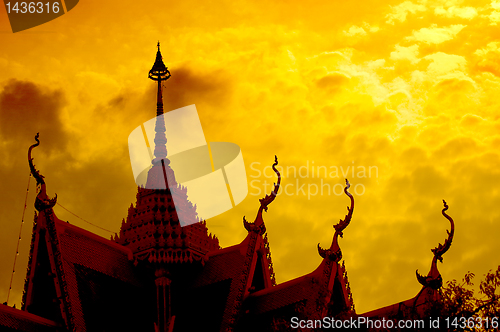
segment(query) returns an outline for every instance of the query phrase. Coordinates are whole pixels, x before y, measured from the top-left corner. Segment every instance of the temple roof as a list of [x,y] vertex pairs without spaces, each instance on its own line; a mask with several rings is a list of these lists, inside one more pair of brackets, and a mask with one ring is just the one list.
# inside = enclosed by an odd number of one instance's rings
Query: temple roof
[[442,215],[450,222],[451,230],[446,232],[448,236],[445,240],[443,244],[438,244],[437,248],[431,249],[433,256],[430,269],[426,277],[419,274],[417,269],[416,274],[418,282],[422,284],[422,288],[416,296],[410,299],[394,304],[367,312],[360,315],[366,317],[383,317],[387,318],[396,317],[402,317],[410,315],[415,315],[423,317],[431,307],[441,296],[438,290],[442,287],[442,277],[437,267],[437,262],[443,260],[442,255],[448,251],[452,242],[454,234],[454,221],[446,212],[449,207],[444,199],[443,204]]
[[[200,221],[197,216],[196,209],[188,199],[185,188],[178,185],[174,188],[167,189],[150,189],[138,188],[136,205],[131,205],[126,220],[123,221],[118,238],[116,239],[117,243],[130,248],[134,255],[136,260],[143,261],[147,260],[151,263],[191,263],[195,261],[200,261],[207,252],[219,249],[219,243],[216,237],[208,233],[205,221]],[[182,213],[182,220],[192,220],[192,225],[182,226],[179,221],[179,213]],[[176,206],[171,195],[178,195],[182,198],[177,200]]]
[[[340,261],[342,255],[338,240],[352,220],[355,199],[348,191],[350,185],[347,180],[344,191],[351,203],[345,218],[336,225],[330,249],[317,248],[323,260],[313,272],[276,286],[263,214],[278,195],[281,177],[276,167],[277,157],[272,167],[278,178],[274,190],[259,201],[260,205],[254,222],[242,221],[249,234],[239,244],[223,249],[219,248],[217,239],[207,233],[206,223],[202,222],[181,228],[170,199],[173,195],[186,194],[184,189],[138,189],[136,206],[130,206],[127,222],[123,222],[119,237],[109,240],[58,219],[52,208],[50,198],[38,199],[41,208],[35,219],[23,308],[30,313],[15,311],[9,308],[0,308],[0,326],[15,325],[18,331],[24,323],[27,330],[55,331],[64,328],[81,331],[122,330],[152,331],[155,320],[157,284],[148,263],[153,266],[178,266],[168,276],[169,301],[174,319],[169,321],[174,331],[208,330],[213,331],[254,331],[279,326],[288,328],[289,318],[295,316],[313,319],[345,313],[355,314],[345,267]],[[446,202],[442,214],[453,224],[446,243],[433,250],[434,256],[432,266],[426,281],[430,281],[415,298],[368,313],[362,316],[382,317],[406,314],[413,308],[425,308],[435,297],[436,289],[432,287],[435,279],[436,263],[450,246],[454,230],[453,221],[445,212],[447,208]],[[183,211],[194,211],[186,197]],[[196,262],[201,264],[176,264]]]
[[[127,248],[87,231],[58,219],[52,211],[43,211],[37,216],[32,242],[29,267],[24,298],[24,309],[43,317],[51,315],[57,320],[61,319],[62,315],[53,315],[46,305],[60,297],[64,299],[60,310],[65,317],[66,323],[80,331],[94,331],[97,326],[133,326],[144,329],[145,322],[137,319],[137,312],[144,312],[144,303],[148,303],[143,281],[139,277],[140,273],[134,268],[131,251]],[[44,277],[47,270],[52,271],[53,279],[48,279]]]
[[[248,222],[243,216],[243,225],[248,233],[240,243],[224,249],[219,247],[218,239],[209,233],[205,221],[200,221],[184,187],[177,183],[167,157],[164,117],[156,117],[155,157],[148,172],[147,188],[138,187],[135,204],[130,205],[127,217],[122,223],[119,235],[109,240],[58,219],[53,210],[57,197],[51,199],[47,196],[44,178],[35,167],[31,155],[32,149],[39,145],[38,133],[28,152],[29,167],[41,189],[34,204],[38,212],[35,216],[25,288],[23,296],[23,311],[0,305],[0,325],[2,331],[160,331],[178,332],[183,331],[254,331],[288,329],[291,317],[300,316],[306,319],[319,319],[343,314],[356,315],[344,264],[340,264],[342,253],[338,242],[353,217],[354,198],[348,191],[350,185],[347,179],[344,191],[350,200],[347,215],[335,225],[330,249],[317,248],[322,260],[316,269],[308,274],[276,286],[269,244],[263,214],[277,197],[281,182],[281,175],[276,168],[278,161],[276,156],[272,167],[278,178],[272,192],[260,199],[257,214],[253,222]],[[411,310],[422,310],[435,299],[443,281],[436,265],[450,246],[454,232],[454,222],[446,213],[448,205],[444,202],[443,214],[452,224],[445,243],[432,250],[434,256],[427,277],[416,274],[423,287],[419,294],[412,299],[364,314],[368,317],[388,317],[407,314]],[[163,63],[159,49],[149,77],[158,82],[157,116],[163,114],[161,82],[171,76]],[[179,219],[193,221],[188,225],[182,225]]]
[[209,234],[205,222],[200,220],[196,211],[196,207],[189,201],[186,188],[177,183],[174,172],[170,166],[166,148],[167,136],[163,112],[162,82],[169,78],[170,74],[163,62],[158,42],[158,49],[155,62],[149,74],[149,78],[158,82],[157,105],[157,115],[155,125],[155,140],[154,157],[151,168],[147,172],[146,188],[139,187],[137,192],[135,205],[130,206],[126,220],[123,220],[119,235],[115,238],[116,242],[131,249],[137,262],[147,262],[153,264],[158,268],[165,268],[165,264],[202,262],[202,257],[209,251],[219,249],[218,238]]
[[307,274],[280,284],[271,288],[261,290],[250,295],[247,300],[245,307],[253,314],[262,314],[271,311],[293,304],[305,301],[315,296],[315,294],[319,285],[318,281],[323,271],[323,265],[320,265],[316,270]]
[[14,331],[32,332],[30,331],[49,332],[62,331],[63,329],[60,324],[44,318],[19,309],[14,308],[0,303],[0,330],[5,332]]

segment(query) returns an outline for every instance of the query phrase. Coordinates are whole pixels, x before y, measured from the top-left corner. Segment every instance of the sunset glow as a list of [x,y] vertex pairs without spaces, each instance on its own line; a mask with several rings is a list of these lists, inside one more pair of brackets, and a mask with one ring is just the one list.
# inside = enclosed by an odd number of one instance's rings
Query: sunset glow
[[[253,220],[262,197],[269,194],[276,179],[270,168],[277,154],[282,173],[281,192],[264,215],[278,284],[313,271],[321,261],[316,246],[329,247],[334,232],[333,225],[346,215],[349,201],[340,188],[348,177],[355,202],[353,218],[340,242],[357,313],[361,313],[415,297],[421,288],[414,271],[427,274],[433,257],[430,250],[445,240],[450,224],[441,214],[444,198],[449,206],[448,214],[455,220],[455,237],[439,268],[444,280],[460,279],[470,270],[479,278],[500,264],[500,102],[496,101],[500,92],[500,1],[430,0],[275,2],[262,1],[180,2],[151,1],[147,2],[81,0],[73,10],[48,23],[13,34],[4,7],[0,7],[0,268],[0,300],[6,301],[21,221],[29,172],[26,152],[39,131],[41,144],[33,153],[35,165],[45,177],[48,194],[76,215],[113,233],[90,225],[56,204],[54,211],[58,218],[108,238],[118,230],[137,192],[128,151],[128,136],[133,130],[156,115],[156,85],[148,77],[160,39],[163,61],[173,75],[162,88],[165,112],[195,103],[207,142],[231,142],[240,146],[247,172],[248,196],[236,207],[207,221],[209,231],[218,236],[222,248],[241,242],[247,233],[241,219]],[[20,248],[9,304],[20,305],[28,257],[34,210],[35,182],[31,179]]]

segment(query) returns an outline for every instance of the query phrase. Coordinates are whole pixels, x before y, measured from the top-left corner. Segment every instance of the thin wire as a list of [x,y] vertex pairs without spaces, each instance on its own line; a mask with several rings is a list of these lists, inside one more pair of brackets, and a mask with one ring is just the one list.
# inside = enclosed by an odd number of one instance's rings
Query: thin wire
[[101,227],[90,222],[80,217],[74,213],[70,211],[59,203],[57,203],[59,206],[76,217],[91,225],[100,229],[111,233],[116,233],[114,232],[109,230]]
[[28,183],[27,187],[25,200],[24,207],[22,215],[22,219],[19,234],[16,251],[16,253],[13,266],[13,271],[12,271],[10,283],[7,298],[7,302],[6,300],[7,306],[10,297],[10,293],[12,288],[13,279],[15,272],[15,268],[17,260],[17,258],[19,254],[19,247],[21,239],[22,233],[22,228],[23,228],[25,212],[27,207],[27,200],[29,191],[30,181],[32,176],[31,171],[30,171]]

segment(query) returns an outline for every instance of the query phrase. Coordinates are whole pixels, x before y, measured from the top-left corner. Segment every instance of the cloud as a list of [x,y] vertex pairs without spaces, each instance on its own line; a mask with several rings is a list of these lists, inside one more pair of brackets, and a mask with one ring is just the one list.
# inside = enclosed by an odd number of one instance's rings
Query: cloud
[[[46,158],[37,158],[36,163],[37,167],[45,165],[45,160],[56,160],[68,151],[68,145],[69,135],[65,124],[62,119],[62,112],[66,102],[65,94],[60,90],[53,90],[29,81],[20,81],[12,79],[6,82],[0,93],[0,163],[6,172],[11,172],[11,178],[16,178],[12,174],[16,174],[27,166],[27,160],[26,153],[29,146],[35,143],[34,136],[40,132],[40,139],[45,147],[41,153]],[[67,160],[72,159],[68,155]]]
[[406,40],[411,41],[416,41],[423,42],[429,44],[439,44],[452,39],[466,26],[461,24],[453,25],[448,27],[438,28],[436,24],[432,24],[430,28],[423,28],[413,32],[412,36],[407,37]]
[[466,114],[462,117],[461,122],[465,127],[474,127],[481,124],[487,120],[475,114]]
[[449,18],[457,17],[459,18],[471,20],[477,16],[478,14],[476,9],[472,7],[458,7],[454,6],[448,7],[446,10],[443,6],[439,6],[435,8],[434,13],[439,16],[443,16]]
[[461,72],[466,69],[467,61],[464,57],[456,55],[439,52],[426,56],[423,58],[432,61],[427,68],[427,70],[431,75],[436,76],[459,71]]
[[318,80],[316,82],[317,87],[323,89],[327,89],[330,93],[333,92],[338,91],[342,86],[343,85],[348,82],[350,78],[347,76],[341,73],[332,73],[322,77]]
[[485,72],[489,72],[499,77],[500,77],[500,42],[490,42],[483,48],[477,50],[473,53],[478,56],[476,62],[476,66],[478,70]]
[[421,60],[418,58],[419,52],[418,50],[419,46],[415,44],[408,47],[401,46],[397,43],[395,46],[395,51],[390,53],[390,59],[393,60],[407,60],[414,64],[418,63]]
[[27,138],[31,139],[38,131],[50,145],[61,142],[63,144],[67,138],[61,118],[61,113],[62,109],[66,103],[64,95],[61,90],[51,90],[31,82],[24,81],[13,80],[8,81],[0,92],[0,135],[4,141],[13,141],[22,140]]
[[386,16],[388,24],[394,24],[396,21],[403,22],[406,20],[408,13],[414,14],[420,11],[427,11],[425,5],[420,4],[416,4],[410,1],[405,1],[400,4],[395,6],[391,6],[392,12]]
[[[191,104],[224,104],[230,96],[231,92],[231,85],[222,69],[210,71],[198,70],[192,68],[188,64],[177,68],[172,73],[172,77],[165,84],[166,88],[164,92],[164,102],[166,110],[175,109]],[[148,93],[154,98],[156,98],[156,94]],[[156,87],[150,89],[156,91]]]
[[479,56],[482,57],[486,56],[487,55],[491,52],[499,52],[500,50],[500,42],[491,42],[487,44],[485,48],[479,49],[474,52],[474,54]]
[[361,36],[363,36],[367,34],[365,30],[361,27],[359,27],[354,25],[350,27],[348,31],[344,31],[343,33],[348,36],[350,37],[358,35]]
[[491,3],[491,7],[493,10],[489,16],[490,22],[490,24],[494,26],[497,25],[498,22],[500,22],[500,1],[494,0],[492,0]]

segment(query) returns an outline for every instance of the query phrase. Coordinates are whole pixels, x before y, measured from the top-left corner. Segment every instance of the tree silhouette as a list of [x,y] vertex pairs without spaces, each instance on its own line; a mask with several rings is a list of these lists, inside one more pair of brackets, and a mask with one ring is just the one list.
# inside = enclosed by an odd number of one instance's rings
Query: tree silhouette
[[441,299],[432,306],[429,311],[429,317],[440,317],[440,329],[448,331],[498,331],[500,327],[500,265],[496,271],[489,271],[479,285],[479,291],[476,296],[473,287],[473,279],[475,275],[469,271],[460,282],[456,280],[449,281],[439,290]]

